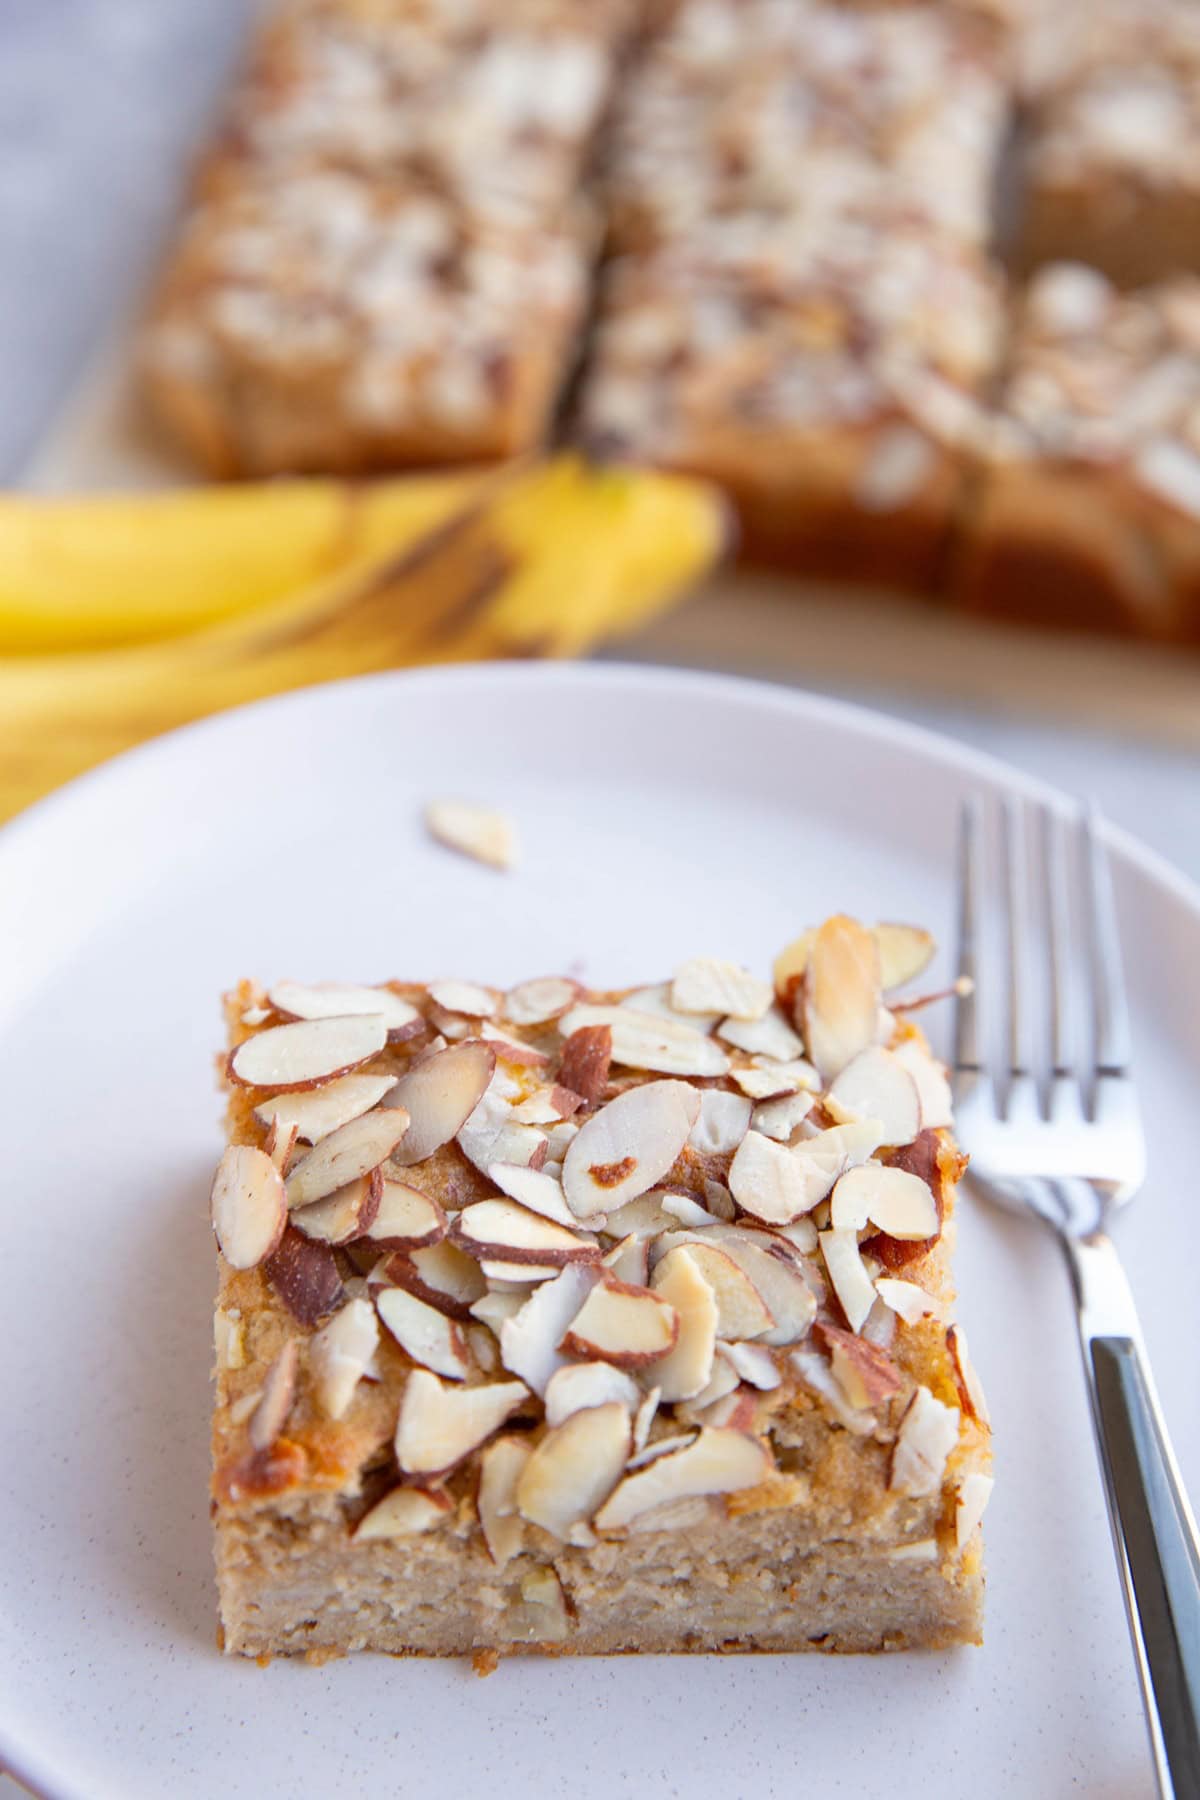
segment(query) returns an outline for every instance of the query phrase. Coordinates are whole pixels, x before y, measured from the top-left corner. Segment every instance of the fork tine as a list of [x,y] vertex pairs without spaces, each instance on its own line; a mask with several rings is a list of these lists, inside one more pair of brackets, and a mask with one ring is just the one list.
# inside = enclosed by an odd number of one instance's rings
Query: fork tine
[[1041,808],[1043,868],[1047,930],[1052,1077],[1065,1077],[1071,1074],[1072,1050],[1072,1018],[1068,975],[1069,933],[1068,872],[1066,828],[1060,816],[1048,805]]
[[1019,802],[1013,796],[1006,796],[1002,807],[1003,891],[1007,987],[1008,991],[1008,1051],[1010,1080],[1029,1072],[1029,1061],[1025,1054],[1026,1022],[1023,995],[1025,972],[1025,946],[1024,916],[1025,864],[1021,834],[1021,814]]
[[1110,866],[1098,832],[1099,816],[1093,803],[1083,813],[1082,825],[1085,847],[1088,932],[1094,1002],[1094,1048],[1097,1075],[1126,1073],[1131,1057],[1129,1021]]
[[982,882],[981,859],[981,810],[978,798],[973,796],[963,802],[959,822],[959,906],[957,972],[959,983],[955,1012],[955,1068],[961,1072],[977,1072],[981,1066],[978,1005],[978,922]]

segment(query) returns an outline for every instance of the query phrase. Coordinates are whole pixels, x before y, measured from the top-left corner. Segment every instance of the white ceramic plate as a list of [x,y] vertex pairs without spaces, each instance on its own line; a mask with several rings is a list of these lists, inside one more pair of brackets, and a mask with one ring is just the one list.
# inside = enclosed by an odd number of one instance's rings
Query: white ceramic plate
[[[460,1664],[360,1658],[320,1668],[225,1661],[216,1652],[206,1493],[212,1253],[205,1198],[219,1139],[212,1068],[219,992],[239,975],[375,978],[460,973],[500,981],[580,963],[605,984],[657,977],[689,953],[715,950],[760,965],[802,925],[836,908],[950,927],[955,808],[968,789],[1033,791],[1021,778],[950,744],[840,704],[748,684],[650,670],[496,667],[389,676],[297,694],[168,737],[79,782],[0,835],[0,1758],[57,1799],[345,1795],[790,1796],[797,1794],[1131,1798],[1151,1792],[1142,1725],[1085,1412],[1065,1278],[1051,1244],[1024,1223],[965,1208],[959,1262],[962,1308],[995,1412],[998,1488],[988,1521],[989,1611],[986,1648],[947,1655],[509,1661],[484,1682]],[[1194,1085],[1200,1058],[1200,907],[1185,885],[1128,841],[1115,854],[1151,1140],[1149,1189],[1120,1231],[1186,1478],[1200,1479],[1196,1369]],[[439,849],[422,834],[421,805],[441,793],[498,803],[519,823],[520,870],[504,878]]]

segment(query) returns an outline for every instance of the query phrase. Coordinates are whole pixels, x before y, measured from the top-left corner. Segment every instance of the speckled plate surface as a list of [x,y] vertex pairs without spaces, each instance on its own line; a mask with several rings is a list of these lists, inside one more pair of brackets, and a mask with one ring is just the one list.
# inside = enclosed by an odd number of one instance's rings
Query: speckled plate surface
[[[484,1682],[460,1664],[361,1658],[320,1668],[228,1662],[217,1655],[206,1496],[212,1254],[205,1195],[220,1136],[212,1072],[220,990],[242,973],[361,979],[454,972],[501,982],[577,962],[606,985],[656,978],[692,952],[717,951],[760,965],[802,925],[835,908],[951,926],[956,803],[970,789],[1031,791],[1022,778],[941,740],[834,702],[704,676],[571,666],[444,671],[374,678],[271,701],[163,739],[78,782],[0,834],[0,1066],[5,1164],[0,1201],[0,1759],[56,1800],[490,1794],[600,1796],[992,1795],[1130,1800],[1152,1792],[1147,1752],[1085,1409],[1066,1280],[1052,1245],[1024,1223],[965,1206],[959,1257],[961,1309],[995,1414],[998,1488],[987,1522],[990,1618],[982,1651],[839,1660],[805,1657],[510,1661]],[[1183,881],[1127,840],[1113,843],[1151,1140],[1149,1187],[1120,1232],[1186,1479],[1200,1483],[1194,1284],[1193,1090],[1200,1059],[1200,902]],[[499,804],[515,818],[524,850],[516,872],[499,877],[426,841],[419,811],[438,792]]]

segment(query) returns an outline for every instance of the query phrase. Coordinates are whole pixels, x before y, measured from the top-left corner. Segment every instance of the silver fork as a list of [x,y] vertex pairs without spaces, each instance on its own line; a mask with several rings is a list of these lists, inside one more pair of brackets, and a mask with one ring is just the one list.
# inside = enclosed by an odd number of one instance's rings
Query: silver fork
[[[1114,1542],[1160,1791],[1179,1800],[1200,1797],[1200,1542],[1156,1395],[1132,1295],[1107,1229],[1112,1214],[1135,1196],[1145,1177],[1145,1148],[1134,1082],[1115,909],[1107,860],[1090,813],[1069,822],[1046,806],[1003,805],[999,825],[1000,855],[986,855],[983,806],[973,800],[963,810],[960,853],[959,990],[955,1027],[955,1090],[958,1127],[975,1187],[1003,1205],[1035,1214],[1057,1233],[1071,1270],[1086,1379]],[[1045,1004],[1037,1007],[1033,968],[1047,972]],[[1072,893],[1083,916],[1082,947],[1072,929]],[[1085,1030],[1077,997],[1090,995]],[[999,1018],[1005,1029],[987,1033],[988,1018]],[[1037,854],[1024,855],[1031,834]]]

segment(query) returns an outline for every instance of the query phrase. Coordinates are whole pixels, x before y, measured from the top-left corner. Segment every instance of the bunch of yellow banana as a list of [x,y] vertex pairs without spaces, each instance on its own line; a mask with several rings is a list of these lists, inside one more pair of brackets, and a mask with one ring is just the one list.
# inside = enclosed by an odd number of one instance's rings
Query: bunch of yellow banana
[[489,472],[403,478],[366,484],[316,480],[93,500],[0,497],[0,818],[117,750],[204,714],[286,689],[390,667],[502,657],[574,655],[653,616],[710,569],[725,543],[725,511],[714,492],[689,480],[644,472],[590,469],[573,457]]

